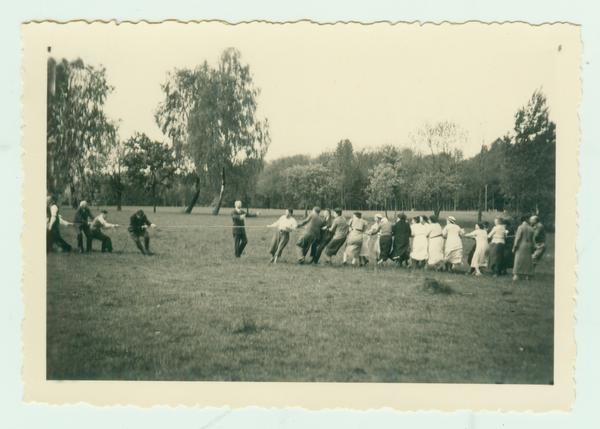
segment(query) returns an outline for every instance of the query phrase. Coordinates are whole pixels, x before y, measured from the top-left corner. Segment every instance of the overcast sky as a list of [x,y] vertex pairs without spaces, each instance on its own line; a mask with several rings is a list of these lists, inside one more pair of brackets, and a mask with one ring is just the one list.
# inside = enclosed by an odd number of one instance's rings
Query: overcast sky
[[214,66],[225,47],[236,47],[241,53],[243,62],[249,64],[255,84],[261,88],[258,115],[269,119],[272,141],[266,159],[301,153],[315,155],[334,148],[341,139],[349,139],[357,149],[387,144],[406,145],[410,132],[415,132],[423,122],[454,121],[469,133],[469,145],[463,149],[468,157],[477,152],[482,143],[489,144],[513,128],[515,112],[526,103],[536,89],[542,88],[547,97],[552,120],[552,104],[555,97],[556,58],[560,42],[555,31],[521,25],[425,25],[319,25],[306,23],[289,25],[256,24],[232,26],[219,23],[151,25],[143,24],[122,24],[64,25],[47,39],[54,58],[73,60],[79,57],[87,64],[106,67],[108,83],[116,88],[105,105],[106,114],[113,119],[121,119],[120,137],[125,140],[136,131],[146,133],[152,140],[167,140],[155,123],[153,113],[163,96],[160,85],[165,82],[167,72],[177,68],[193,68],[206,60]]

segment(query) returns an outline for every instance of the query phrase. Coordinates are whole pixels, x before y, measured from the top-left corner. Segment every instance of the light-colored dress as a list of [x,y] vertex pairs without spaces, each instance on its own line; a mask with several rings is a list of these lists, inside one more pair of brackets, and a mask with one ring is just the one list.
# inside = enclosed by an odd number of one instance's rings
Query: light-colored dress
[[484,267],[488,267],[489,253],[489,246],[487,232],[484,230],[479,229],[478,231],[477,229],[472,232],[464,236],[471,237],[475,238],[476,242],[476,247],[473,256],[471,264],[472,268]]
[[428,234],[428,265],[434,265],[444,260],[444,239],[442,233],[442,229],[439,223],[432,223],[430,227]]
[[464,230],[457,225],[456,224],[448,223],[441,232],[446,239],[444,257],[445,262],[456,264],[461,264],[462,260],[463,244],[460,236],[464,235]]
[[420,261],[427,260],[428,256],[427,250],[428,244],[427,235],[426,237],[427,231],[425,226],[421,224],[411,224],[411,234],[413,238],[413,242],[412,249],[410,256],[413,260]]
[[533,275],[533,264],[532,255],[534,248],[533,238],[534,232],[532,227],[527,224],[522,224],[518,227],[515,239],[515,247],[516,247],[514,263],[513,274],[520,275]]
[[[347,236],[345,253],[352,258],[357,258],[360,256],[368,256],[368,249],[366,245],[366,240],[364,232],[367,226],[367,222],[362,219],[352,218],[348,224],[351,229]],[[363,250],[363,240],[365,243],[365,250]]]

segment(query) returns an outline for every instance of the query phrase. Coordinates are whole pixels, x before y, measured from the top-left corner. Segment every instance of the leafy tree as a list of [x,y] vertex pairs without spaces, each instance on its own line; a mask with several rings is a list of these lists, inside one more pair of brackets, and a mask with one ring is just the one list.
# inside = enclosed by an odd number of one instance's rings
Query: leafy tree
[[[167,83],[161,87],[165,93],[165,101],[161,102],[155,114],[155,118],[163,133],[171,138],[175,148],[180,148],[195,163],[199,187],[203,175],[215,194],[213,214],[218,214],[224,198],[227,173],[244,164],[248,159],[247,166],[252,172],[257,160],[262,160],[270,142],[268,120],[258,120],[256,116],[257,101],[260,91],[253,83],[248,65],[242,65],[240,52],[230,47],[224,51],[220,58],[217,68],[213,69],[205,62],[193,71],[177,70],[173,74],[169,74]],[[194,201],[188,208],[189,213],[192,209]]]
[[439,217],[444,198],[455,196],[462,186],[458,166],[462,159],[462,146],[467,142],[467,133],[454,123],[450,122],[440,122],[436,124],[425,123],[411,138],[416,150],[422,154],[423,168],[417,176],[414,186],[414,191],[429,198],[432,202],[435,215]]
[[114,196],[117,207],[117,212],[122,210],[123,191],[124,192],[127,179],[128,166],[126,164],[126,158],[128,147],[125,142],[115,139],[114,143],[104,155],[104,164],[101,172],[106,176],[113,196]]
[[549,120],[549,110],[546,104],[546,97],[540,90],[536,90],[527,104],[516,113],[514,131],[511,135],[505,136],[504,155],[502,165],[501,188],[508,202],[510,210],[517,213],[538,213],[544,222],[553,227],[555,212],[556,155],[556,125]]
[[125,159],[125,164],[128,168],[128,172],[131,178],[141,186],[149,190],[152,196],[152,204],[156,213],[156,193],[158,188],[170,186],[176,167],[174,162],[175,158],[172,148],[160,142],[152,141],[144,134],[137,133],[126,142],[127,152]]
[[396,190],[400,182],[398,178],[396,169],[388,163],[385,162],[380,164],[374,169],[370,171],[370,183],[368,189],[368,202],[375,205],[383,205],[387,216],[388,203],[394,199]]
[[297,165],[287,168],[283,173],[286,193],[293,204],[297,205],[304,206],[306,217],[309,205],[323,204],[327,198],[331,183],[332,175],[331,171],[327,168],[320,164],[310,164],[308,165]]
[[104,114],[103,108],[107,96],[114,88],[106,83],[105,68],[86,65],[79,59],[70,63],[63,59],[57,66],[53,59],[49,61],[47,146],[48,180],[49,192],[62,193],[67,186],[70,188],[72,205],[76,206],[77,202],[76,184],[85,179],[87,164],[90,154],[97,153],[102,145],[107,144],[114,132],[114,127]]

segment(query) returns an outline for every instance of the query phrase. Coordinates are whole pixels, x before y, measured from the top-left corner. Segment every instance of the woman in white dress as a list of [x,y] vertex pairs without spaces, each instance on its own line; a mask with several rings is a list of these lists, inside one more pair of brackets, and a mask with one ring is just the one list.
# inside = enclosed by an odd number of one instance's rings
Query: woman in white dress
[[462,264],[462,257],[463,247],[461,238],[465,231],[456,224],[456,219],[452,216],[446,217],[446,225],[442,231],[443,237],[446,238],[444,258],[447,271],[453,271],[456,265]]
[[475,272],[474,274],[480,276],[481,274],[480,267],[488,267],[489,251],[489,247],[487,231],[484,229],[484,225],[481,223],[476,223],[474,231],[470,233],[465,235],[465,237],[472,238],[476,239],[476,245],[474,254],[471,263],[471,268],[474,268]]
[[413,218],[411,226],[411,235],[413,238],[412,250],[410,256],[412,260],[412,264],[414,268],[419,268],[425,265],[428,256],[427,251],[428,242],[426,237],[427,232],[426,227],[421,223],[421,219],[418,216]]
[[442,232],[442,228],[438,222],[436,216],[429,216],[428,244],[428,265],[438,270],[438,269],[443,268],[444,254],[444,240]]

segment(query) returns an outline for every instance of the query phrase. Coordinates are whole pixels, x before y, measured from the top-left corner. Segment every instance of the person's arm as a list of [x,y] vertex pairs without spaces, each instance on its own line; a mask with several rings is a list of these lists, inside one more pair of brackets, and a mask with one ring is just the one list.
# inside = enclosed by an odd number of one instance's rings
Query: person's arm
[[303,226],[309,222],[312,218],[313,214],[311,213],[304,219],[298,223],[297,224],[297,228],[299,228]]
[[52,229],[52,225],[55,223],[58,210],[58,209],[56,205],[52,205],[50,209],[51,213],[49,225],[48,226],[48,230],[50,230]]
[[283,216],[281,217],[280,217],[277,221],[272,224],[267,226],[269,228],[278,227],[282,221],[282,219],[285,217]]
[[144,214],[143,223],[145,224],[144,228],[149,228],[147,227],[155,228],[156,226],[156,225],[150,222],[148,218]]
[[74,224],[67,221],[64,220],[60,214],[58,217],[60,225],[67,226],[72,225]]

